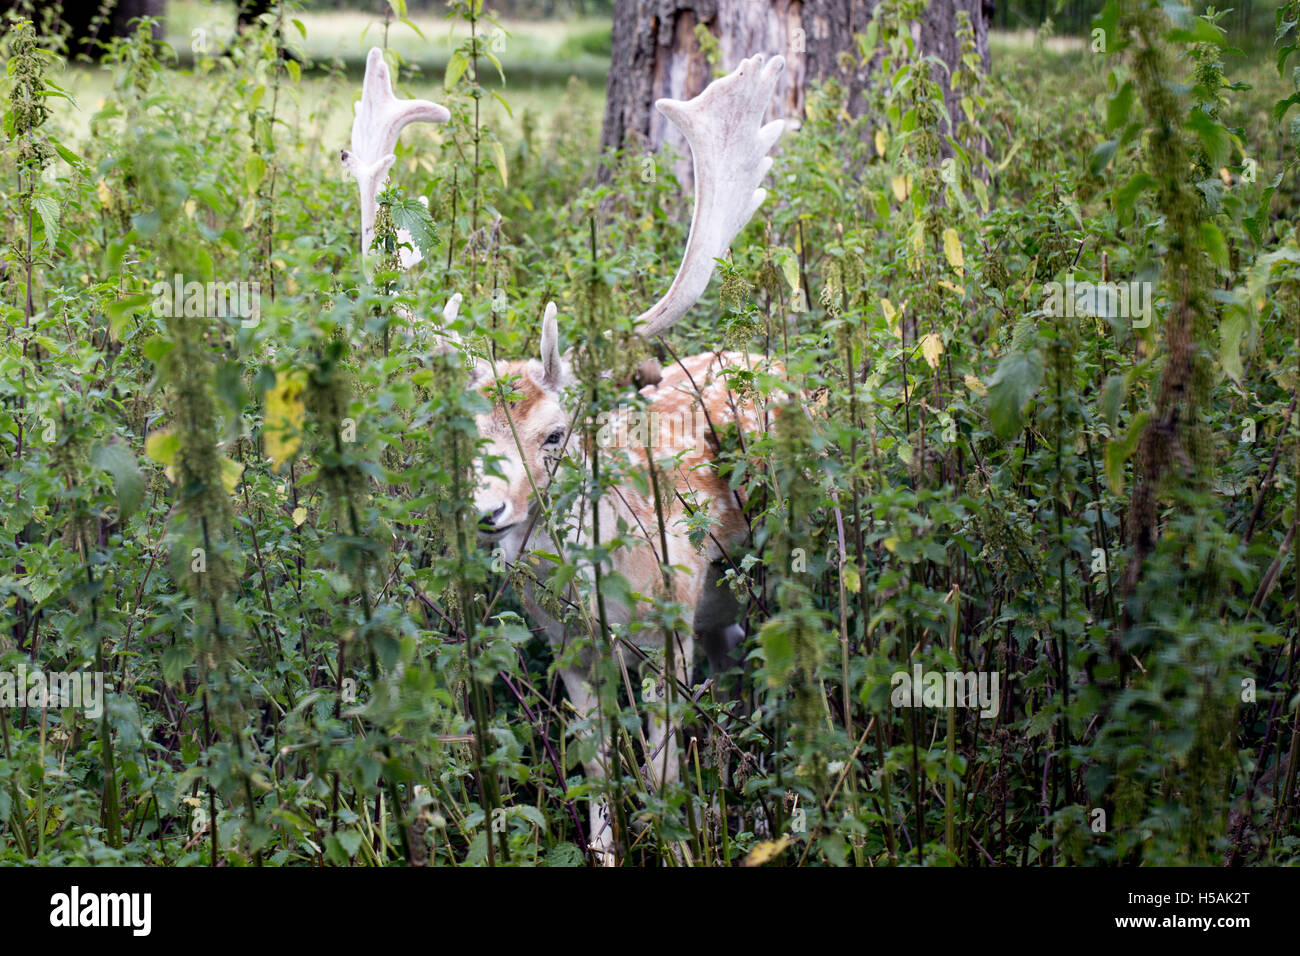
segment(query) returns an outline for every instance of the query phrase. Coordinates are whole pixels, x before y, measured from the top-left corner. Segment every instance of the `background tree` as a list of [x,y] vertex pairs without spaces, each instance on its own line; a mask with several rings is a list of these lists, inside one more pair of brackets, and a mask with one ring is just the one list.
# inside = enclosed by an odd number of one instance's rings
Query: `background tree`
[[[69,52],[74,55],[83,54],[98,58],[101,51],[100,45],[111,38],[127,36],[130,32],[129,25],[132,20],[143,17],[152,17],[161,21],[166,15],[166,0],[102,0],[98,3],[87,0],[51,4],[44,2],[33,3],[28,0],[0,0],[0,14],[14,10],[27,11],[39,28],[44,26],[43,14],[52,6],[57,8],[57,16],[69,38]],[[154,30],[155,39],[162,39],[161,26],[156,26]]]
[[[857,117],[867,108],[863,93],[870,83],[876,60],[860,61],[854,36],[865,33],[878,5],[889,0],[615,0],[611,61],[619,66],[609,72],[601,149],[618,149],[635,139],[652,151],[667,143],[686,156],[681,134],[652,107],[658,98],[688,99],[700,93],[715,71],[726,72],[744,57],[758,52],[783,55],[788,62],[769,118],[801,116],[806,91],[813,82],[835,79],[847,89],[850,114]],[[949,0],[930,4],[916,22],[913,34],[920,50],[939,59],[952,71],[958,56],[955,34],[959,10],[970,14],[980,55],[987,67],[988,51],[987,31],[982,0]],[[689,167],[676,172],[689,178]]]

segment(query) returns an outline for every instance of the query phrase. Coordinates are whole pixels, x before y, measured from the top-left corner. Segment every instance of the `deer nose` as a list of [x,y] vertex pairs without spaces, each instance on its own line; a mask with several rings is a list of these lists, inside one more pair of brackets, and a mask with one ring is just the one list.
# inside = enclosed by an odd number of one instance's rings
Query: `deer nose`
[[504,503],[491,512],[486,511],[481,514],[479,522],[483,528],[490,530],[496,527],[498,521],[503,515],[506,509],[506,504]]

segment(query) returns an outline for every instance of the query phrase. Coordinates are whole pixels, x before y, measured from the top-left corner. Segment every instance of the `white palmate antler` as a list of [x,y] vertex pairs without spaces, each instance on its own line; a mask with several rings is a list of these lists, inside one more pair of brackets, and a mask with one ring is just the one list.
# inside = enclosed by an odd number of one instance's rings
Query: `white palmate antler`
[[711,83],[703,92],[687,102],[660,98],[655,107],[686,135],[692,154],[695,185],[695,205],[689,236],[681,265],[667,293],[637,320],[637,331],[646,338],[657,335],[678,321],[703,294],[714,271],[716,258],[725,255],[732,240],[766,198],[766,190],[758,187],[773,161],[766,155],[785,129],[785,120],[761,123],[786,62],[780,55],[765,63],[761,54],[743,60],[734,72]]
[[[361,99],[356,105],[351,137],[351,150],[342,151],[342,163],[358,181],[362,216],[362,245],[363,262],[369,254],[374,235],[377,196],[395,159],[394,151],[399,134],[411,122],[447,122],[451,115],[445,107],[426,100],[398,99],[393,93],[389,70],[378,47],[370,49],[367,59]],[[411,243],[411,238],[405,230],[398,230],[398,238],[412,248],[399,249],[401,266],[406,269],[421,261],[422,255]]]

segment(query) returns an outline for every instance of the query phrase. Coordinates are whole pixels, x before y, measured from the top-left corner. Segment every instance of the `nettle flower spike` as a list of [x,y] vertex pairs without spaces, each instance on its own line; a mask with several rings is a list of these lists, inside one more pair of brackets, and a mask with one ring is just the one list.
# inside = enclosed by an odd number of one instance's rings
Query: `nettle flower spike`
[[[413,122],[447,122],[451,115],[446,108],[430,101],[398,98],[393,93],[389,69],[380,48],[374,47],[368,53],[361,99],[356,105],[351,137],[351,149],[342,151],[342,164],[358,181],[362,218],[361,242],[363,261],[367,261],[374,238],[378,195],[395,160],[394,150],[402,128]],[[397,229],[398,239],[408,246],[399,249],[401,268],[408,269],[424,258],[405,229]]]

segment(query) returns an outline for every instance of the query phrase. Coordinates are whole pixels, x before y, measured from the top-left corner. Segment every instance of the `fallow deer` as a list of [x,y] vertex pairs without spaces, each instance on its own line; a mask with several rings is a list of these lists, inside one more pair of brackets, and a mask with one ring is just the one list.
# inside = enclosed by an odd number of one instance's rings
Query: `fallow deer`
[[[601,450],[601,454],[624,453],[628,467],[648,469],[647,452],[657,462],[672,458],[671,492],[662,496],[662,532],[653,497],[631,487],[617,487],[582,505],[588,513],[557,528],[563,548],[592,544],[593,517],[604,542],[621,522],[639,536],[636,544],[612,550],[607,566],[625,577],[635,595],[631,607],[607,601],[607,622],[615,631],[646,615],[648,597],[672,600],[694,611],[694,633],[679,634],[672,650],[678,685],[686,686],[697,636],[716,670],[728,662],[739,635],[735,604],[726,587],[716,587],[715,562],[747,536],[742,498],[715,471],[716,430],[732,424],[748,435],[764,430],[765,412],[755,398],[736,395],[727,385],[725,369],[772,367],[762,356],[733,351],[690,356],[667,368],[659,382],[641,389],[651,415],[687,426],[665,432],[654,446]],[[762,122],[785,60],[756,55],[688,101],[661,99],[655,105],[685,135],[694,161],[695,205],[683,260],[667,293],[636,320],[635,328],[646,340],[662,334],[681,318],[705,292],[716,263],[767,195],[759,185],[773,161],[766,155],[785,129],[784,121]],[[539,359],[494,363],[478,358],[470,372],[471,387],[496,393],[495,382],[509,382],[517,398],[498,402],[477,420],[482,452],[474,503],[480,518],[480,540],[514,564],[536,549],[552,550],[556,528],[540,520],[538,494],[545,495],[560,457],[586,461],[565,393],[574,380],[569,359],[560,353],[555,304],[549,303],[541,325]],[[410,121],[446,121],[447,110],[426,101],[395,99],[380,50],[371,50],[345,165],[357,178],[361,196],[363,256],[370,251],[377,194],[394,160],[392,152],[401,129]],[[674,781],[677,770],[672,732],[657,707],[651,714],[646,776],[662,784]],[[581,720],[592,716],[599,702],[591,684],[590,652],[580,665],[559,670],[570,700]],[[556,649],[564,646],[565,625],[546,610],[536,586],[523,588],[522,603]],[[590,840],[602,863],[613,862],[614,840],[606,804],[592,797]],[[686,519],[691,510],[704,510],[710,519],[710,532],[699,548],[688,537]],[[609,745],[601,736],[595,756],[584,768],[590,780],[606,775]],[[664,649],[666,635],[645,628],[625,638],[640,647]],[[455,294],[444,311],[444,322],[455,320],[461,297]],[[624,409],[606,423],[607,434],[619,434]],[[403,255],[403,267],[420,260],[418,250]]]

